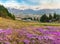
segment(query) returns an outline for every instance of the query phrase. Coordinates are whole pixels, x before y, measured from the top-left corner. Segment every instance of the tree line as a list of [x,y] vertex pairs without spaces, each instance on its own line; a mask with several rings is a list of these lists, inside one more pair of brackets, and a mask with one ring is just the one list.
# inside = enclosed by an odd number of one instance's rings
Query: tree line
[[50,14],[49,15],[43,14],[40,18],[36,17],[38,18],[32,17],[23,18],[24,20],[29,19],[33,21],[45,22],[53,22],[60,21],[60,15],[55,13],[52,14],[54,15]]
[[15,20],[15,16],[13,14],[9,13],[9,11],[2,5],[0,5],[0,17],[7,18],[9,18]]
[[41,16],[40,21],[43,22],[53,22],[60,21],[60,15],[55,13],[52,15],[50,13],[48,17],[46,14],[45,14]]

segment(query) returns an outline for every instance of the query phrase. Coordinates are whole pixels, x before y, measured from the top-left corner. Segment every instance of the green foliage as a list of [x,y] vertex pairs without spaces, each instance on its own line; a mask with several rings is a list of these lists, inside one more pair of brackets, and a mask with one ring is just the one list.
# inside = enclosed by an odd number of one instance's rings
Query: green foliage
[[56,19],[57,15],[55,12],[53,18]]
[[15,20],[15,16],[10,13],[8,13],[8,16],[12,18],[11,19]]
[[56,15],[56,21],[59,21],[60,19],[60,15]]
[[15,16],[13,15],[12,14],[12,19],[15,20]]
[[26,18],[22,18],[22,20],[33,20],[32,17],[26,17],[28,18],[24,17]]
[[40,19],[41,22],[48,22],[48,18],[46,14],[42,15],[42,17]]
[[59,21],[60,19],[60,15],[55,13],[54,14],[53,19],[55,19],[55,21]]
[[15,20],[15,16],[10,13],[9,12],[3,5],[0,5],[0,17],[6,18],[10,18],[14,20]]
[[52,20],[53,17],[50,13],[49,16],[49,20]]
[[33,18],[29,17],[26,19],[30,19],[33,20],[31,19]]
[[55,13],[54,12],[53,17],[50,13],[48,18],[45,13],[43,16],[42,14],[42,17],[40,19],[41,22],[51,22],[60,21],[60,15]]

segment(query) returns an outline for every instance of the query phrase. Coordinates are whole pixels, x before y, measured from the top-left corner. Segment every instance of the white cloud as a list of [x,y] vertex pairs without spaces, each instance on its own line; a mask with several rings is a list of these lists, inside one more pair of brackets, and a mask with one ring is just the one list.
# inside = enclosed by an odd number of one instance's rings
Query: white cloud
[[4,3],[3,4],[0,0],[0,4],[2,4],[6,7],[8,7],[20,9],[28,9],[28,8],[36,10],[34,9],[55,9],[60,8],[60,0],[27,0],[34,3],[39,3],[39,5],[32,5],[34,6],[26,4],[25,4],[24,0],[22,3],[17,3],[16,0],[9,0],[7,1]]

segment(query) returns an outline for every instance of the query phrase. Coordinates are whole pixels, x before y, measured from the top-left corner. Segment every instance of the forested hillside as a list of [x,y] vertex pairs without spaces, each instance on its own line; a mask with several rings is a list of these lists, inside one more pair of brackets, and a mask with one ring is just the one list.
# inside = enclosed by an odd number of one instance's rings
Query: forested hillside
[[3,5],[0,5],[0,17],[12,19],[15,19],[15,16],[10,13],[9,12]]

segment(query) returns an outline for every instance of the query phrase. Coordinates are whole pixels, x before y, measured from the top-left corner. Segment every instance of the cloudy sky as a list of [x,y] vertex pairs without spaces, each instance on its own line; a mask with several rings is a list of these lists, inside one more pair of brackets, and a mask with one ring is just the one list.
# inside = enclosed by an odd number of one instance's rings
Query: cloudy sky
[[29,9],[27,8],[32,9],[55,9],[60,8],[60,0],[0,0],[0,4],[5,5],[3,6],[8,7],[20,9]]

